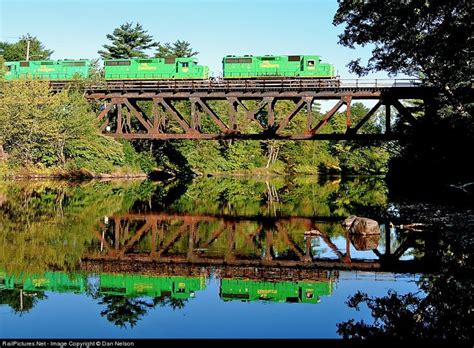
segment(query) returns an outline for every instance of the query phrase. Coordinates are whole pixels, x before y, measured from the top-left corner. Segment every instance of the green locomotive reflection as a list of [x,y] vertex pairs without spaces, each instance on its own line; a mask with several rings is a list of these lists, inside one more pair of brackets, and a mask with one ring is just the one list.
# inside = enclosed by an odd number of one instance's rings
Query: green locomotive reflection
[[63,293],[67,292],[82,293],[86,291],[87,287],[87,278],[81,275],[74,275],[72,276],[62,272],[47,272],[41,275],[30,275],[26,277],[8,275],[4,272],[0,272],[0,290],[10,290],[19,289],[30,292],[39,291],[47,291]]
[[186,299],[195,297],[196,291],[203,290],[206,286],[206,279],[204,276],[196,277],[185,277],[175,276],[157,277],[132,274],[100,274],[100,278],[99,294],[133,297],[144,296],[156,298],[159,297],[170,297],[174,299]]
[[220,296],[224,301],[238,300],[245,301],[257,301],[259,300],[277,302],[300,303],[310,303],[314,304],[320,302],[320,296],[328,296],[332,294],[333,286],[332,281],[316,282],[297,281],[295,282],[286,281],[280,282],[272,282],[248,280],[236,279],[221,279]]
[[[206,286],[206,280],[205,276],[195,277],[165,276],[163,277],[147,276],[136,274],[100,274],[98,295],[105,295],[133,297],[170,297],[176,299],[186,299],[195,297],[196,291],[203,290]],[[82,275],[71,275],[61,272],[47,272],[42,275],[31,275],[27,277],[16,276],[9,276],[4,272],[0,272],[0,290],[10,290],[19,289],[30,292],[37,291],[46,291],[62,293],[68,292],[77,293],[85,293],[88,287],[88,281],[86,276]]]
[[[11,291],[38,292],[77,293],[88,293],[97,298],[104,297],[138,298],[143,297],[155,299],[187,300],[195,297],[197,292],[206,288],[206,275],[192,277],[178,276],[154,276],[135,274],[120,274],[104,273],[99,275],[98,287],[89,287],[88,276],[80,274],[69,274],[62,272],[47,272],[41,275],[31,275],[27,277],[12,276],[0,271],[0,296],[6,290]],[[330,296],[333,291],[333,280],[315,281],[264,281],[245,279],[220,279],[220,298],[225,301],[237,300],[244,301],[265,301],[295,303],[310,303],[314,304],[320,302],[321,296]]]

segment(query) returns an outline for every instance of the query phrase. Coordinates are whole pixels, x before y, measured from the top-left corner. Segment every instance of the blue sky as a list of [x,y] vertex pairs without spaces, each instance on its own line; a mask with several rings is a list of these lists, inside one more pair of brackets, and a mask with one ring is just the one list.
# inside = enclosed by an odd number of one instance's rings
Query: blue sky
[[[38,37],[48,48],[54,50],[53,59],[76,58],[98,58],[97,52],[103,44],[107,43],[106,34],[127,21],[138,22],[161,43],[178,40],[188,40],[199,53],[198,57],[201,64],[208,65],[213,72],[220,72],[222,57],[228,54],[320,54],[325,62],[333,63],[342,78],[356,78],[348,72],[346,65],[352,59],[360,57],[364,60],[370,56],[371,48],[367,47],[352,50],[339,45],[337,35],[342,31],[342,27],[334,27],[331,22],[337,7],[337,0],[193,0],[158,1],[146,0],[75,0],[0,0],[0,40],[14,42],[19,36],[28,33]],[[367,78],[386,78],[386,73],[377,73]]]

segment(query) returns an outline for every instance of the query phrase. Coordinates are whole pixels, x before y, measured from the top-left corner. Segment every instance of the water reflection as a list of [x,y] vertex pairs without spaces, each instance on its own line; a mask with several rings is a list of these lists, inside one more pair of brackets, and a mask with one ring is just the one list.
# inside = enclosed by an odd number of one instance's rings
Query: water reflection
[[[286,317],[285,306],[299,307],[299,317],[309,316],[308,308],[321,308],[321,315],[331,315],[330,307],[338,306],[360,289],[370,292],[377,288],[378,277],[388,272],[417,274],[439,269],[440,237],[433,233],[399,231],[389,225],[386,213],[388,204],[386,190],[383,181],[372,178],[343,181],[338,180],[322,182],[309,178],[266,179],[202,178],[191,183],[115,182],[93,182],[82,184],[55,182],[0,183],[0,303],[10,306],[13,315],[24,315],[45,304],[51,310],[59,294],[68,294],[94,303],[94,317],[104,318],[116,328],[135,328],[156,310],[200,313],[195,306],[205,300],[207,311],[232,308],[226,315],[238,315],[240,306],[276,305],[282,312],[276,318]],[[349,236],[340,224],[344,217],[355,214],[369,217],[381,222],[381,235],[360,237]],[[350,330],[362,329],[346,320],[354,315],[340,307],[345,316],[335,319],[325,337],[336,335],[336,323],[340,323],[339,333],[348,337],[356,336]],[[356,275],[362,272],[370,277],[339,277],[344,270]],[[370,297],[361,295],[353,303],[370,302]],[[212,302],[209,293],[217,294],[220,302]],[[386,295],[390,282],[385,278],[383,291]],[[425,287],[419,298],[431,293],[430,288]],[[276,324],[273,334],[278,337],[281,333]],[[301,330],[287,322],[295,334]],[[365,311],[363,320],[370,316],[370,311]],[[395,285],[401,289],[413,288],[403,285]],[[199,327],[197,320],[190,326]],[[86,324],[93,318],[83,318]],[[276,320],[266,317],[270,324]]]
[[[62,272],[47,272],[41,275],[32,275],[14,276],[0,271],[0,304],[8,305],[17,313],[29,312],[39,301],[47,299],[46,292],[84,294],[94,299],[103,308],[99,314],[116,325],[122,327],[128,326],[133,327],[150,310],[158,306],[176,309],[182,309],[188,301],[195,298],[199,292],[206,288],[209,273],[201,269],[199,276],[158,276],[124,273],[101,273],[97,276],[80,273],[70,274]],[[259,280],[244,278],[230,278],[231,274],[227,271],[224,278],[220,279],[219,296],[224,301],[264,301],[317,304],[322,296],[331,296],[335,274],[328,272],[316,273],[319,279],[294,281],[284,280]]]
[[238,265],[269,266],[274,265],[292,267],[330,267],[339,269],[394,270],[401,272],[417,272],[428,267],[426,255],[405,255],[409,249],[423,247],[423,234],[394,236],[394,232],[382,225],[382,235],[350,236],[343,228],[337,218],[329,217],[286,217],[222,216],[207,214],[187,214],[146,212],[119,214],[106,217],[95,232],[96,238],[82,256],[82,260],[133,260],[211,265]]

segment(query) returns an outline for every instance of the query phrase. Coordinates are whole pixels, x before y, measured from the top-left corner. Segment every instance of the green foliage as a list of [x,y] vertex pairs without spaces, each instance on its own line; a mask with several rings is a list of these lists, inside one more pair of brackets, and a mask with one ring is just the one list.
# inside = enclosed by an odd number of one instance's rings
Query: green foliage
[[157,163],[153,157],[153,153],[149,151],[145,151],[137,152],[131,143],[127,141],[124,141],[123,144],[124,159],[126,164],[134,168],[139,168],[145,173],[150,173],[156,169]]
[[472,2],[465,0],[455,0],[439,1],[433,0],[391,1],[359,1],[341,0],[334,21],[334,25],[345,24],[344,32],[339,36],[341,45],[353,48],[357,45],[375,44],[372,55],[365,67],[360,64],[360,60],[352,61],[350,65],[351,70],[360,74],[364,74],[372,70],[384,70],[394,74],[401,72],[412,76],[421,73],[431,82],[439,86],[455,84],[459,81],[469,81],[472,75],[472,67],[469,63],[472,59],[469,48],[473,26],[471,18],[472,10]]
[[104,59],[136,58],[135,57],[141,58],[147,57],[146,50],[158,46],[158,43],[154,42],[152,36],[148,34],[146,30],[144,30],[141,24],[137,23],[133,27],[133,22],[128,22],[113,30],[113,34],[107,34],[106,37],[113,43],[110,45],[103,45],[104,49],[98,51],[99,55]]
[[370,44],[374,45],[372,56],[365,66],[358,59],[349,64],[351,71],[363,75],[371,71],[385,70],[392,74],[403,73],[414,76],[422,76],[426,85],[434,88],[434,95],[424,101],[429,104],[425,114],[419,118],[416,125],[407,127],[399,120],[396,127],[407,135],[401,143],[400,151],[390,163],[390,171],[394,180],[407,184],[405,173],[410,176],[412,182],[428,182],[443,183],[453,180],[468,180],[474,178],[474,171],[464,164],[465,156],[462,150],[472,148],[474,144],[474,132],[472,90],[473,65],[472,60],[472,37],[473,27],[471,2],[466,0],[454,0],[442,1],[430,0],[394,1],[357,1],[341,0],[333,24],[344,24],[345,28],[340,37],[340,44],[353,48]]
[[54,51],[46,49],[38,38],[29,34],[25,34],[27,35],[22,36],[18,42],[12,44],[5,42],[0,42],[0,56],[2,56],[5,61],[17,61],[26,60],[27,50],[27,42],[30,41],[29,60],[48,60]]
[[58,93],[53,93],[49,90],[49,86],[47,82],[21,80],[3,84],[0,97],[0,140],[9,156],[9,164],[15,166],[35,166],[40,168],[57,167],[71,169],[85,169],[97,173],[109,173],[113,171],[119,166],[126,166],[137,171],[146,167],[145,155],[133,154],[129,148],[126,156],[122,145],[116,141],[100,134],[95,123],[95,114],[90,110],[90,105],[78,91],[73,89],[66,89]]
[[177,40],[173,43],[169,43],[159,44],[156,52],[154,56],[160,58],[173,57],[191,57],[196,56],[199,52],[193,50],[190,43],[186,41]]

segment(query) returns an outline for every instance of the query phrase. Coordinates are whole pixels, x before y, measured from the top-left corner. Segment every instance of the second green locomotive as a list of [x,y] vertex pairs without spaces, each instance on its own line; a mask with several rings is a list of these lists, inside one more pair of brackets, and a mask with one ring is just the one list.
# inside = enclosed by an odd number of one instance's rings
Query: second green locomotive
[[122,59],[106,60],[104,66],[104,75],[106,80],[148,80],[171,79],[208,79],[209,75],[209,68],[206,66],[198,65],[197,59],[193,58],[179,58],[171,57],[169,58],[146,58]]
[[223,60],[223,76],[225,79],[254,78],[288,77],[307,78],[331,78],[335,77],[335,70],[333,65],[325,63],[321,63],[321,57],[316,55],[292,55],[274,56],[270,55],[262,56],[252,56],[226,56]]

